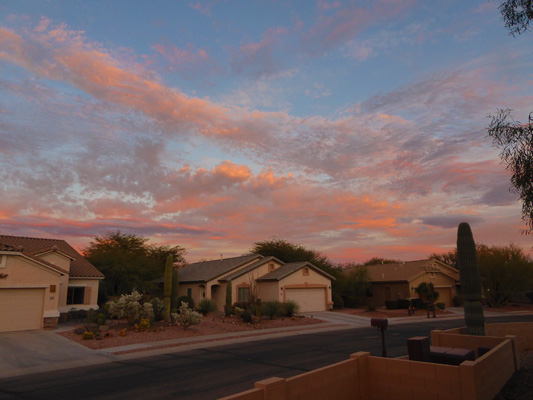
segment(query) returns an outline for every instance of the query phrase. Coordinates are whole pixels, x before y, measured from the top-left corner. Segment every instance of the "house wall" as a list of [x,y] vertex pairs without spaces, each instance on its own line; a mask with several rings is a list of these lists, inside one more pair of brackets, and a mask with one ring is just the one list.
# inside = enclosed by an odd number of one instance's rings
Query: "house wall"
[[274,300],[283,301],[283,295],[280,289],[280,285],[278,281],[270,281],[266,282],[258,282],[259,286],[259,291],[260,295],[259,298],[263,301],[272,301]]
[[[44,307],[44,317],[59,317],[58,305],[60,282],[60,275],[47,268],[22,257],[14,256],[8,256],[4,255],[6,263],[4,268],[0,269],[0,273],[9,275],[4,279],[0,279],[0,289],[5,288],[45,288]],[[55,286],[55,293],[50,292],[52,286]]]
[[42,259],[63,269],[67,271],[70,271],[70,267],[71,259],[60,254],[55,252],[51,252],[38,256],[38,258]]
[[[392,300],[405,299],[410,297],[409,283],[371,283],[372,291],[372,296],[370,297],[367,296],[364,300],[366,304],[385,305],[385,300]],[[391,297],[387,299],[389,292]]]
[[455,281],[449,277],[436,271],[433,275],[431,273],[427,273],[411,282],[410,283],[411,292],[410,297],[413,298],[417,298],[418,296],[415,291],[419,284],[423,282],[429,283],[433,283],[435,291],[439,292],[439,298],[436,302],[443,302],[448,307],[453,305],[453,296],[455,296]]
[[[99,279],[77,279],[73,278],[69,279],[67,278],[64,284],[62,278],[61,293],[65,295],[59,305],[59,312],[64,313],[70,311],[72,308],[88,310],[92,308],[93,309],[98,309],[98,299]],[[66,304],[66,297],[68,286],[79,287],[85,287],[85,296],[83,304]]]
[[280,301],[285,301],[287,289],[295,288],[316,287],[325,287],[326,294],[325,292],[326,309],[329,309],[333,305],[332,301],[331,280],[315,271],[311,268],[309,268],[309,275],[303,275],[303,267],[290,275],[284,278],[279,282],[280,288]]
[[261,290],[262,286],[257,284],[255,281],[260,277],[265,275],[270,272],[269,267],[270,264],[274,264],[274,271],[282,265],[274,261],[270,261],[263,264],[251,271],[244,274],[243,275],[232,280],[232,303],[237,302],[238,300],[238,287],[249,287],[251,291],[255,289],[257,297],[264,301],[271,300],[278,300],[278,297],[265,297]]
[[192,298],[196,306],[204,297],[202,296],[208,296],[206,289],[206,284],[202,283],[180,283],[178,287],[178,296],[187,296],[187,292],[189,288],[192,289]]

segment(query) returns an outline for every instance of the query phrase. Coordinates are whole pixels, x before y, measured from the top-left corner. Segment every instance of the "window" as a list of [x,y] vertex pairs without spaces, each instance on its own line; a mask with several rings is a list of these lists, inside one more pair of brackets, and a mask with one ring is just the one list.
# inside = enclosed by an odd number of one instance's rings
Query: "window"
[[239,288],[238,289],[238,302],[242,302],[246,303],[249,302],[250,296],[250,289],[247,287],[241,287]]
[[269,271],[273,271],[275,268],[275,266],[272,262],[270,265],[269,263],[268,269]]
[[56,285],[50,285],[50,293],[55,293],[56,291]]
[[187,291],[187,297],[192,298],[192,288],[188,288]]
[[309,269],[308,267],[304,267],[302,270],[302,274],[305,276],[308,276],[309,274]]
[[85,291],[85,287],[68,287],[66,304],[68,305],[79,304],[84,304]]

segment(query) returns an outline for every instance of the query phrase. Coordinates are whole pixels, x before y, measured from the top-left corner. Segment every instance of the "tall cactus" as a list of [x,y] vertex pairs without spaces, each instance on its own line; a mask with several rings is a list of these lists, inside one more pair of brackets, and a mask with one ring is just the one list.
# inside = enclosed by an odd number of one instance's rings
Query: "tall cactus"
[[467,328],[467,334],[485,336],[484,325],[484,315],[481,302],[482,292],[482,288],[475,244],[471,229],[468,223],[463,222],[458,226],[457,247],[457,260],[462,290],[465,300],[464,309]]
[[173,259],[173,255],[168,255],[165,268],[164,281],[164,320],[168,323],[170,320],[171,302],[172,286],[172,281]]
[[231,315],[232,301],[232,284],[231,280],[227,280],[226,293],[225,312],[226,317]]
[[178,298],[179,278],[179,274],[178,269],[173,269],[172,274],[172,279],[171,300],[171,308],[170,306],[171,311],[175,313],[177,311],[178,307]]

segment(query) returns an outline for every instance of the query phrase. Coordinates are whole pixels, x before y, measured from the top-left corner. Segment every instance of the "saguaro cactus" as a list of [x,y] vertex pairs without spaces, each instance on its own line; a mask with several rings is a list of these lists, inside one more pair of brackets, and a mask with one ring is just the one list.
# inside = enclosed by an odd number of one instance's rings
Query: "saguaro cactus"
[[231,280],[229,280],[227,281],[226,292],[226,297],[225,312],[226,316],[230,316],[231,315],[232,297],[232,285]]
[[465,299],[464,309],[467,328],[467,334],[485,336],[484,327],[484,315],[481,302],[482,292],[481,278],[479,273],[477,256],[475,244],[471,229],[468,223],[463,222],[458,226],[457,247],[457,261],[460,274],[460,279],[463,295]]
[[166,322],[170,321],[171,302],[172,286],[172,281],[173,259],[173,255],[168,255],[165,268],[164,281],[164,319]]
[[173,269],[172,274],[172,279],[171,300],[171,313],[173,313],[177,312],[178,306],[178,298],[179,278],[179,274],[178,269]]

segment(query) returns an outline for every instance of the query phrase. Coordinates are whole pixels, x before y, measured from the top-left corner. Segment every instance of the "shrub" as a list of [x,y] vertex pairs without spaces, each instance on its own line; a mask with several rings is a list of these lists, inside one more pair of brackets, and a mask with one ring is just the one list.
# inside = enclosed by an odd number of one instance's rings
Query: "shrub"
[[[138,330],[146,330],[150,328],[150,320],[147,318],[142,318],[139,323],[137,327]],[[149,304],[147,303],[146,303],[144,304]]]
[[526,292],[525,293],[526,297],[529,299],[532,304],[533,302],[533,291],[528,291]]
[[245,310],[244,310],[241,308],[237,306],[235,306],[233,312],[236,316],[240,317],[241,315]]
[[407,309],[409,308],[410,300],[406,299],[399,299],[398,302],[398,308],[401,309]]
[[436,307],[441,310],[445,310],[445,303],[439,302],[440,303],[436,303]]
[[281,304],[279,301],[275,300],[273,301],[267,301],[262,304],[262,313],[266,315],[271,319],[281,314]]
[[235,307],[238,307],[242,309],[243,310],[248,310],[250,307],[251,306],[250,303],[244,302],[236,302],[232,305]]
[[[180,304],[183,302],[184,302],[189,306],[187,307],[193,309],[195,308],[195,304],[193,299],[191,297],[187,296],[181,296],[179,297],[178,298],[178,304],[182,305]],[[177,309],[179,310],[181,307],[181,306]],[[172,312],[175,312],[175,310],[172,310]]]
[[182,301],[179,310],[179,314],[174,314],[173,317],[185,329],[192,325],[200,324],[201,320],[201,314],[192,310],[186,302]]
[[89,331],[85,331],[82,336],[82,339],[85,340],[90,340],[94,339],[95,335],[94,333]]
[[348,308],[355,308],[361,305],[361,298],[360,296],[350,295],[345,295],[341,298],[343,298],[344,306]]
[[213,300],[209,299],[204,299],[198,303],[198,311],[203,314],[205,315],[216,310],[217,308],[216,304]]
[[107,319],[105,314],[104,313],[100,313],[96,315],[95,322],[98,326],[105,325],[106,325],[106,321]]
[[464,306],[464,297],[462,296],[457,295],[453,297],[453,303],[454,307],[460,307]]
[[424,303],[421,299],[417,298],[415,298],[411,300],[412,306],[416,309],[424,309],[425,307]]
[[121,296],[118,300],[112,300],[108,302],[109,306],[109,312],[111,317],[122,318],[127,318],[129,323],[132,324],[137,320],[138,320],[143,310],[143,308],[139,302],[142,297],[142,295],[136,291],[134,291],[130,294],[125,294]]
[[288,300],[282,304],[282,313],[284,316],[291,317],[299,311],[299,306],[297,302],[290,300]]
[[252,316],[250,312],[246,310],[245,310],[240,314],[240,318],[245,322],[248,323],[252,321]]
[[389,310],[395,310],[399,308],[399,305],[397,300],[387,300],[389,301],[385,301],[386,308]]
[[338,294],[337,293],[333,293],[332,295],[333,305],[334,309],[342,309],[344,306],[344,301],[342,297]]
[[377,307],[375,304],[369,304],[366,306],[366,310],[372,312],[372,311],[376,311]]
[[152,304],[148,302],[147,302],[143,304],[142,309],[139,316],[142,319],[147,319],[151,321],[155,320],[154,319],[154,312]]
[[152,306],[154,315],[154,320],[156,321],[160,321],[164,319],[164,307],[161,301],[158,297],[154,297],[151,301]]
[[87,322],[93,324],[91,323],[96,323],[96,319],[98,314],[98,311],[91,308],[87,312]]

